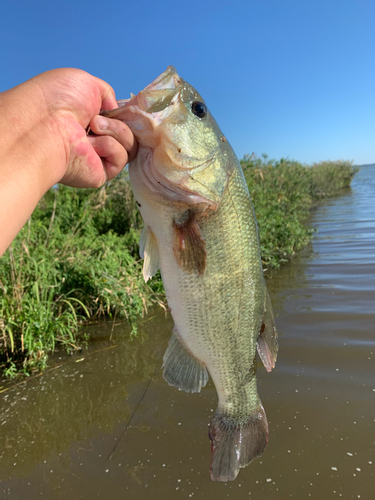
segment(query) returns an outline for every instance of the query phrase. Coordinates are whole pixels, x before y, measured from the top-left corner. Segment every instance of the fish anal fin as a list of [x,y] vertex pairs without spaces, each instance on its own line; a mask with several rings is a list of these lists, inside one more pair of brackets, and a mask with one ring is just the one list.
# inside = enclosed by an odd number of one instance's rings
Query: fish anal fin
[[140,240],[140,256],[144,259],[143,270],[143,276],[146,282],[155,275],[160,266],[159,261],[159,253],[155,236],[150,228],[145,226],[143,229]]
[[192,273],[194,272],[199,275],[203,275],[206,269],[207,263],[206,245],[201,230],[197,221],[195,212],[192,210],[187,210],[184,215],[183,219],[180,221],[173,220],[173,249],[174,255],[179,266],[185,271]]
[[274,317],[271,302],[268,291],[266,289],[266,294],[265,307],[262,326],[260,332],[257,342],[257,349],[260,357],[267,371],[270,372],[275,366],[278,350],[278,341]]
[[237,477],[240,468],[247,466],[254,458],[261,456],[268,442],[268,424],[265,412],[260,402],[258,410],[251,415],[245,422],[238,422],[232,417],[227,417],[216,413],[211,421],[209,429],[209,435],[212,445],[212,459],[210,471],[212,481],[232,481]]
[[200,392],[201,388],[205,386],[209,378],[207,368],[204,366],[188,352],[179,339],[174,331],[163,359],[163,375],[168,384],[176,387],[187,392]]

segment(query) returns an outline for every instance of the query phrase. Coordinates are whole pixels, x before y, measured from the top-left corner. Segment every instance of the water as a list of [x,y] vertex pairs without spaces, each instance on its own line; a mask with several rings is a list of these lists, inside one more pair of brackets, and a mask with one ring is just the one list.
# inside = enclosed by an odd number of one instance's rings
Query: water
[[0,395],[0,499],[9,499],[147,499],[158,500],[192,498],[285,500],[290,499],[371,499],[374,495],[375,441],[375,375],[374,370],[375,330],[375,266],[375,168],[364,168],[357,175],[350,191],[317,207],[312,216],[313,223],[319,230],[312,244],[296,259],[271,276],[268,281],[280,334],[280,355],[275,370],[269,374],[259,365],[259,391],[270,422],[270,442],[263,456],[241,471],[236,481],[228,484],[212,483],[209,478],[210,446],[207,427],[216,405],[216,392],[211,382],[200,394],[186,394],[168,386],[161,377],[161,360],[171,333],[172,321],[162,313],[152,313],[140,326],[141,336],[129,341],[125,325],[96,325],[91,328],[94,339],[89,350],[74,357],[54,357],[53,368],[43,375],[13,387],[3,384]]

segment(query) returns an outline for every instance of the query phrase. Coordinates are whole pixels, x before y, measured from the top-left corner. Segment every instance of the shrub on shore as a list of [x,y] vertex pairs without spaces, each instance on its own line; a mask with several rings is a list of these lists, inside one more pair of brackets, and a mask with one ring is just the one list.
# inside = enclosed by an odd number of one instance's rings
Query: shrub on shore
[[112,317],[126,317],[136,334],[136,320],[147,312],[149,306],[158,303],[163,306],[164,297],[159,283],[145,284],[142,275],[142,266],[138,254],[138,244],[141,220],[128,182],[123,177],[99,190],[78,190],[62,186],[47,193],[41,201],[30,219],[0,261],[0,370],[10,377],[21,371],[26,374],[36,369],[45,369],[48,352],[54,351],[58,345],[69,351],[79,349],[85,339],[78,335],[79,326],[87,319],[106,315]]
[[[126,176],[122,175],[99,190],[79,190],[61,186],[48,192],[41,201],[30,219],[0,261],[0,371],[10,378],[20,372],[27,374],[45,368],[48,354],[59,346],[69,351],[79,349],[85,339],[79,332],[80,325],[86,320],[97,316],[126,317],[136,333],[136,319],[146,313],[149,305],[160,304],[165,308],[162,283],[159,276],[145,284],[141,273],[142,265],[138,255],[138,244],[142,223]],[[314,201],[336,193],[349,185],[356,171],[351,162],[324,162],[308,168],[295,161],[284,160],[276,161],[247,156],[241,162],[254,204],[259,226],[263,265],[277,267],[306,245],[314,232],[303,224]]]
[[265,266],[278,267],[282,263],[291,259],[295,253],[305,247],[312,237],[313,230],[306,226],[305,222],[312,205],[320,199],[337,194],[342,189],[350,186],[352,180],[358,169],[349,161],[326,161],[307,167],[296,161],[281,159],[280,161],[270,160],[265,155],[261,158],[246,156],[241,162],[254,206],[259,228],[262,259]]

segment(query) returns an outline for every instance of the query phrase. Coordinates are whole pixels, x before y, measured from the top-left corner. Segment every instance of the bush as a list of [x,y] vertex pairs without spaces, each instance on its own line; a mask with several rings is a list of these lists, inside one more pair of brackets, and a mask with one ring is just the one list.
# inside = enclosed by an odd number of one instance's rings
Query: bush
[[18,369],[26,373],[46,367],[47,352],[54,351],[58,345],[69,351],[78,349],[84,339],[77,337],[79,325],[85,320],[103,315],[125,317],[132,325],[133,334],[137,329],[136,320],[146,312],[149,305],[158,303],[162,305],[164,300],[160,283],[145,285],[142,275],[142,266],[138,254],[138,242],[140,234],[140,219],[127,179],[121,178],[99,190],[78,190],[62,186],[47,193],[38,206],[32,217],[0,261],[0,357],[2,369],[11,377]]
[[293,160],[267,161],[267,155],[262,158],[246,156],[241,162],[253,202],[259,227],[262,259],[265,266],[279,267],[281,263],[290,260],[296,252],[306,246],[313,234],[313,230],[305,225],[305,221],[311,207],[317,200],[337,193],[343,188],[350,186],[351,181],[358,169],[354,167],[350,161],[323,162],[307,167]]

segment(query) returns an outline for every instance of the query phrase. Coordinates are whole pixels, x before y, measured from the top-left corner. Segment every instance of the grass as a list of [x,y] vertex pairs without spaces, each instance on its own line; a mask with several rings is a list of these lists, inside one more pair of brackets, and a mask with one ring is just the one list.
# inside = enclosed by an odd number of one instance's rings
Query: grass
[[[10,378],[22,373],[26,375],[45,368],[49,353],[59,348],[71,351],[81,349],[86,339],[80,332],[80,326],[92,318],[102,316],[126,318],[132,326],[133,335],[137,333],[137,319],[147,313],[148,307],[155,304],[165,307],[163,289],[159,275],[146,285],[141,274],[142,263],[138,255],[138,244],[142,223],[126,176],[121,176],[99,190],[78,190],[62,186],[47,193],[28,222],[0,261],[0,372]],[[343,188],[348,187],[356,171],[351,162],[325,162],[306,167],[297,162],[287,160],[271,161],[265,156],[259,158],[247,156],[241,161],[256,211],[260,232],[263,265],[276,267],[288,260],[310,240],[313,232],[304,222],[313,203],[322,198],[336,194]]]
[[246,156],[241,162],[255,209],[259,228],[262,259],[265,266],[278,267],[284,262],[289,260],[311,240],[314,231],[306,225],[305,221],[312,206],[320,199],[337,194],[343,189],[349,187],[354,176],[358,169],[349,161],[326,161],[307,167],[296,161],[282,159],[279,161],[269,160],[265,154],[262,158]]
[[122,178],[99,190],[76,190],[61,186],[48,192],[36,209],[32,217],[0,261],[0,369],[9,378],[20,372],[26,374],[46,368],[48,353],[60,347],[70,351],[79,349],[85,339],[79,333],[79,327],[84,321],[98,316],[124,317],[131,323],[133,335],[137,330],[137,319],[145,314],[149,305],[158,304],[163,305],[164,299],[160,283],[145,284],[142,277],[142,265],[138,256],[138,246],[141,224],[128,181]]

